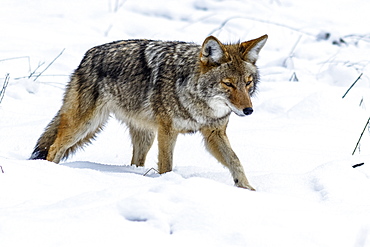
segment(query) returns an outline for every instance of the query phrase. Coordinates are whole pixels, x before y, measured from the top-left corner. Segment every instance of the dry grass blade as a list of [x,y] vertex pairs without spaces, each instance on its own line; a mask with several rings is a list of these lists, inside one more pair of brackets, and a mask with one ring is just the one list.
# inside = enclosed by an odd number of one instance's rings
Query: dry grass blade
[[360,136],[354,150],[353,149],[352,155],[354,155],[355,151],[356,151],[359,144],[366,129],[369,123],[370,119],[370,117],[369,117]]
[[342,97],[343,99],[353,87],[358,81],[361,77],[363,74],[362,72],[355,81],[349,88],[346,92]]

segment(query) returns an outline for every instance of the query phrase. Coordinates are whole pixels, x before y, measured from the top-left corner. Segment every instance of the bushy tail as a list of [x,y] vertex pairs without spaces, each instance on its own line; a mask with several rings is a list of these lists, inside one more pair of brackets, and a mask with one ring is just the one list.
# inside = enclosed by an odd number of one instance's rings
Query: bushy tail
[[52,120],[45,129],[44,133],[42,134],[38,140],[30,159],[34,160],[37,159],[41,159],[46,160],[47,158],[50,147],[54,142],[56,139],[58,131],[58,127],[60,123],[60,116],[59,111],[58,113]]

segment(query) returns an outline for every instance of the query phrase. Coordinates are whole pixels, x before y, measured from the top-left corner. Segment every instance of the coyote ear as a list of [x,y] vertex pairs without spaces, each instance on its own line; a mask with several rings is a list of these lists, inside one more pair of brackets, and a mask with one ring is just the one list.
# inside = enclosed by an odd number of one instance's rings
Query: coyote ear
[[268,36],[269,35],[265,35],[260,37],[259,38],[244,42],[240,44],[241,48],[242,56],[243,60],[250,62],[253,64],[255,64],[257,60],[259,52],[265,44],[267,40]]
[[222,61],[225,56],[226,52],[224,46],[218,39],[213,36],[208,36],[203,43],[201,50],[200,58],[201,62],[205,65],[216,65],[221,64]]

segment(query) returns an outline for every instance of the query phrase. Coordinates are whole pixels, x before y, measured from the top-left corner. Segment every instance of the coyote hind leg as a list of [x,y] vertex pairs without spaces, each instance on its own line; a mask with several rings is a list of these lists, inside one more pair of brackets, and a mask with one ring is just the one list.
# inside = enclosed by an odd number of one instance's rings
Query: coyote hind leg
[[143,129],[135,127],[133,125],[129,125],[129,130],[133,147],[133,153],[131,163],[131,165],[142,166],[144,166],[147,154],[151,147],[154,141],[155,137],[155,132],[149,129]]

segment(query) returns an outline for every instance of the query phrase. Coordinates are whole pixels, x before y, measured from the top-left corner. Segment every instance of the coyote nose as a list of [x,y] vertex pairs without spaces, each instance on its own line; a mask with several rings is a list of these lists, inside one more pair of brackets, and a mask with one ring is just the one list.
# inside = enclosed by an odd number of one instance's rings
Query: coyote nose
[[251,115],[253,112],[253,108],[249,107],[244,109],[243,108],[243,113],[246,115]]

